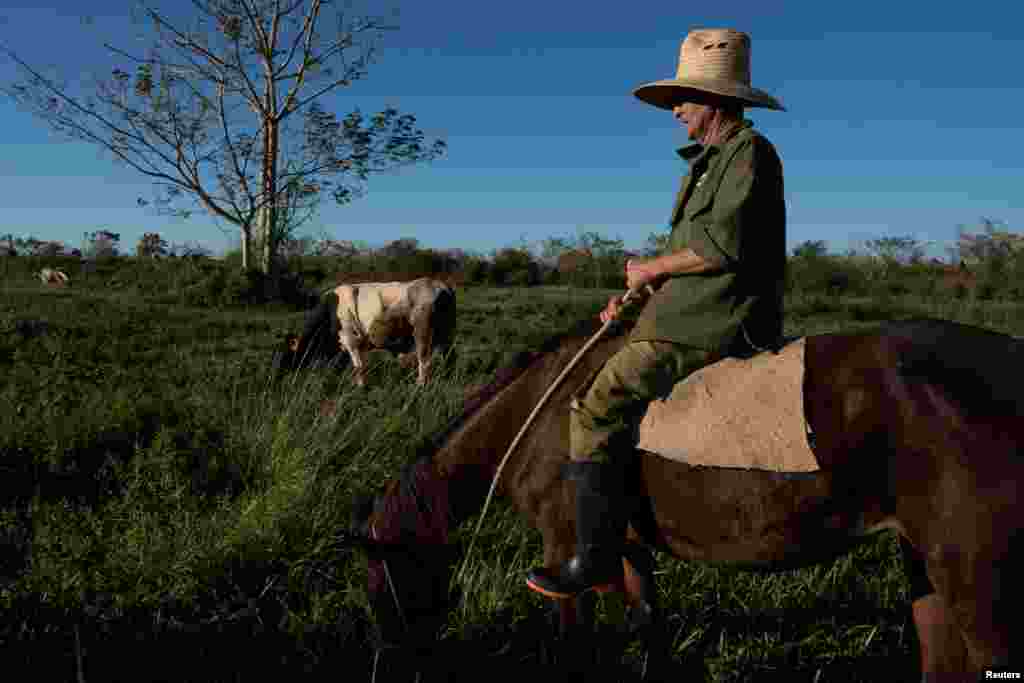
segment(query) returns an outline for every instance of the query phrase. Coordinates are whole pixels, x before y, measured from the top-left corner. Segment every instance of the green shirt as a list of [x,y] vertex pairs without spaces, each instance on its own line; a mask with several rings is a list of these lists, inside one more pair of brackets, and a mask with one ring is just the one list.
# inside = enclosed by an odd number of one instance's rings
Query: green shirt
[[782,335],[783,286],[786,260],[785,233],[785,204],[782,164],[772,144],[753,129],[751,121],[744,121],[727,134],[722,145],[693,145],[676,152],[683,158],[691,161],[690,173],[684,178],[671,217],[670,253],[690,248],[703,259],[722,263],[725,269],[715,273],[672,276],[647,302],[630,337],[633,341],[666,341],[725,353],[737,337],[746,335],[752,343],[762,347],[775,343]]

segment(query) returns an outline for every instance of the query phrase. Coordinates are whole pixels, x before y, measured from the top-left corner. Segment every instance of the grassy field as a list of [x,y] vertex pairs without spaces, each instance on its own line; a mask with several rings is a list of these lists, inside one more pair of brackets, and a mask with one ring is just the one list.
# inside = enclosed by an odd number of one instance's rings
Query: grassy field
[[[244,680],[270,673],[303,680],[368,679],[372,665],[372,625],[367,621],[359,556],[335,547],[334,536],[347,525],[351,497],[395,474],[420,440],[438,431],[459,412],[468,387],[485,382],[512,357],[598,310],[612,291],[547,288],[470,288],[459,290],[458,362],[452,373],[421,389],[387,356],[374,356],[368,389],[352,388],[347,372],[300,374],[276,392],[268,385],[270,352],[283,333],[299,329],[304,313],[263,307],[188,307],[166,293],[96,287],[45,289],[25,279],[0,283],[0,665],[33,667],[33,680],[69,680],[80,670],[85,680]],[[831,565],[769,576],[660,559],[659,578],[675,660],[691,680],[879,681],[913,680],[914,637],[896,539],[886,536]],[[465,580],[463,605],[452,613],[441,643],[470,645],[475,658],[451,662],[438,680],[475,680],[491,671],[520,675],[542,673],[547,604],[524,588],[522,573],[540,559],[540,538],[501,503],[491,509]],[[810,297],[787,300],[787,335],[861,328],[888,319],[925,314],[1024,334],[1024,305],[947,300]],[[612,638],[623,605],[613,597],[599,599],[603,637]],[[613,662],[627,680],[639,657],[635,643]],[[476,519],[462,527],[454,542],[465,543]]]

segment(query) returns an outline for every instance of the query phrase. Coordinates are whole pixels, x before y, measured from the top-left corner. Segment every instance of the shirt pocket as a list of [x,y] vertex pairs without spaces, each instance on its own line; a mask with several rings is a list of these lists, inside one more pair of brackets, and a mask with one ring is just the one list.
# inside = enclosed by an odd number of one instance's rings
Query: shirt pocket
[[713,185],[714,179],[711,173],[707,172],[697,181],[697,185],[694,189],[683,210],[683,217],[686,222],[692,221],[696,217],[710,212],[714,202],[714,189]]
[[731,224],[716,223],[710,220],[710,215],[699,217],[696,222],[690,223],[691,235],[690,248],[702,258],[709,261],[727,264],[737,261],[738,256],[738,242],[736,232]]
[[675,253],[687,247],[690,240],[690,224],[685,221],[680,221],[673,226],[669,239],[669,246],[666,254]]

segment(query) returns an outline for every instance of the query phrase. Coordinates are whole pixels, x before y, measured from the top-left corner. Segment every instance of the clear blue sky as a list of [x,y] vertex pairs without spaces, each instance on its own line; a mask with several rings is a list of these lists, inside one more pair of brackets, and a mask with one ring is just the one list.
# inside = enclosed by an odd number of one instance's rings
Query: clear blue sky
[[[326,201],[307,231],[379,245],[401,237],[417,238],[423,246],[482,251],[591,230],[639,248],[651,232],[663,231],[685,164],[673,153],[687,138],[670,114],[641,103],[630,94],[635,85],[674,75],[680,41],[691,28],[728,26],[751,33],[753,84],[779,97],[789,111],[751,110],[750,117],[779,150],[786,171],[789,246],[820,238],[837,252],[875,237],[909,235],[924,241],[951,242],[959,225],[974,226],[982,216],[1004,221],[1012,230],[1024,230],[1024,75],[1024,3],[982,0],[966,4],[907,1],[674,3],[638,0],[629,3],[419,0],[401,3],[400,30],[386,35],[381,57],[366,79],[324,102],[341,116],[356,107],[371,113],[391,104],[416,116],[427,135],[446,138],[450,151],[444,160],[371,179],[367,196],[344,208]],[[122,233],[122,246],[131,249],[144,231],[157,231],[172,242],[199,241],[220,252],[230,241],[205,215],[185,222],[156,216],[136,206],[136,196],[152,196],[146,180],[85,143],[61,142],[39,121],[0,94],[0,231],[80,243],[82,233],[104,227]],[[0,40],[33,65],[53,65],[69,78],[107,72],[115,65],[99,44],[103,37],[136,50],[126,2],[50,0],[44,10],[26,0],[6,0],[0,8]],[[0,55],[0,81],[9,84],[17,74],[11,60]],[[96,19],[83,28],[84,11]]]

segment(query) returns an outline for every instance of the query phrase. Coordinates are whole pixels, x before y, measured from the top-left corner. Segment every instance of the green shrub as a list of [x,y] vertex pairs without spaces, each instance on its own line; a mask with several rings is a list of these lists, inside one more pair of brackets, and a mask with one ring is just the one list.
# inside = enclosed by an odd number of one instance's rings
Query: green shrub
[[806,256],[790,258],[787,264],[786,277],[786,291],[792,293],[810,294],[815,293],[833,296],[854,296],[867,294],[869,287],[869,274],[862,268],[842,256]]
[[488,262],[479,258],[471,258],[466,261],[464,272],[465,281],[470,284],[479,285],[483,284],[488,281],[490,267]]

